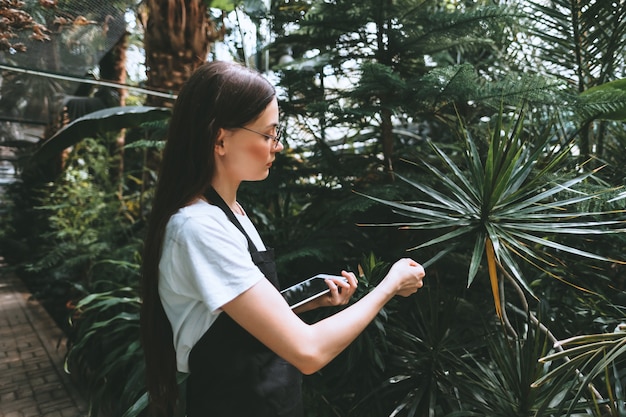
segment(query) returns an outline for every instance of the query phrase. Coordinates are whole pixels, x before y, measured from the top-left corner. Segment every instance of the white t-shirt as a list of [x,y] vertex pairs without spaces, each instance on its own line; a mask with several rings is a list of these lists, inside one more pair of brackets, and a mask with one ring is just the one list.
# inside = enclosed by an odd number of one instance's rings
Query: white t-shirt
[[[188,359],[191,349],[215,321],[221,312],[221,307],[250,288],[265,277],[251,259],[246,238],[218,207],[200,200],[181,209],[170,218],[166,228],[159,268],[159,294],[166,314],[172,326],[178,371],[188,372]],[[246,215],[236,215],[238,219],[259,251],[264,251],[265,247],[256,229]]]

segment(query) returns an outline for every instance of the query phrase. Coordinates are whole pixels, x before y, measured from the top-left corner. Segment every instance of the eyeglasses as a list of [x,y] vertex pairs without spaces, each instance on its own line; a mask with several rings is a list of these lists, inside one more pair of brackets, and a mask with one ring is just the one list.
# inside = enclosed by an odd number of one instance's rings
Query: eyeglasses
[[266,138],[267,140],[272,139],[274,142],[274,148],[277,148],[282,134],[282,128],[279,126],[276,127],[276,134],[274,135],[267,134],[263,133],[241,126],[240,125],[239,129],[247,130],[247,131],[258,134]]

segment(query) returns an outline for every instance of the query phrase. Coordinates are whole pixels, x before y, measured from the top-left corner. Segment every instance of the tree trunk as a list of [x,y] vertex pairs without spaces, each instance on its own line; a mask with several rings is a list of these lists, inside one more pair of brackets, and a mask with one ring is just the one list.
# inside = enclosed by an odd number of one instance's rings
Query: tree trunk
[[[381,139],[385,167],[393,180],[393,163],[394,141],[392,115],[393,115],[388,104],[388,93],[379,97],[381,110],[380,112],[381,124]],[[387,11],[391,10],[392,0],[382,0],[380,3],[379,15],[377,17],[377,47],[376,56],[378,61],[390,68],[393,68],[393,63],[390,55],[388,51],[389,48],[387,44],[388,35],[386,33],[391,26]]]
[[[177,93],[182,85],[196,68],[206,61],[212,43],[223,36],[223,32],[218,30],[215,24],[209,17],[206,2],[201,0],[147,0],[147,9],[144,17],[145,37],[144,42],[146,57],[147,87],[158,91]],[[155,96],[147,96],[146,105],[171,107],[174,100]]]

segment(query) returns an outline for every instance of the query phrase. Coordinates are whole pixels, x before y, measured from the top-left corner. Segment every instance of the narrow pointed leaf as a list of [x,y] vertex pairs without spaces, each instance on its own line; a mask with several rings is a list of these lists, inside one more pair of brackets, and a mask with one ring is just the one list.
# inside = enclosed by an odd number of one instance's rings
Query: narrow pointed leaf
[[491,240],[487,237],[485,241],[485,246],[487,258],[490,279],[492,292],[494,300],[496,313],[501,320],[502,318],[502,308],[499,291],[499,286],[495,255],[494,249]]
[[477,273],[481,263],[484,251],[485,246],[484,245],[485,238],[482,233],[479,233],[475,243],[470,264],[467,282],[467,286],[470,287]]
[[453,239],[465,234],[471,233],[474,228],[472,227],[464,227],[452,231],[433,239],[409,249],[407,250],[411,251],[415,250],[434,245],[439,243],[446,242]]
[[539,244],[545,246],[564,251],[573,254],[587,258],[610,262],[614,262],[622,264],[626,264],[626,262],[608,258],[603,256],[598,255],[554,242],[545,238],[540,238],[526,233],[518,232],[513,233],[519,237]]

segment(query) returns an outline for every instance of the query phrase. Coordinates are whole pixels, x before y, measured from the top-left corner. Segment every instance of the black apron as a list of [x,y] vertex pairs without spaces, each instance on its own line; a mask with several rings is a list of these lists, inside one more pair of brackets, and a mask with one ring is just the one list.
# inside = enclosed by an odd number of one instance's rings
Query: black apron
[[[187,381],[187,417],[299,417],[303,416],[301,386],[302,375],[296,368],[279,357],[229,317],[226,313],[222,312],[217,319],[191,350],[189,358],[190,375]],[[246,236],[250,253],[255,264],[272,284],[279,288],[273,253],[272,249],[259,252],[231,210],[212,187],[205,194],[206,199],[221,208],[232,223]]]

